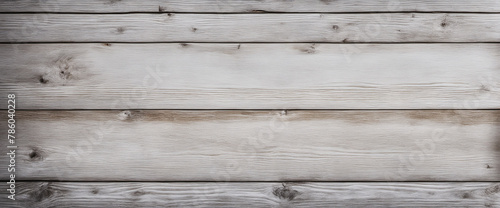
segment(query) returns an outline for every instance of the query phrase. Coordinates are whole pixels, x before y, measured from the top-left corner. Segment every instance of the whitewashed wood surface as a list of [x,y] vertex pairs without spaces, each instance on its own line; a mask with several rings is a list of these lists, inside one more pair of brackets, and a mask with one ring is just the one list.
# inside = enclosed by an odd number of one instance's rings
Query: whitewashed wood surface
[[473,1],[465,0],[407,0],[403,1],[387,0],[274,0],[143,0],[139,1],[127,0],[88,0],[84,1],[64,0],[46,0],[42,1],[26,0],[18,0],[14,1],[0,1],[0,12],[73,12],[96,13],[131,12],[267,12],[380,12],[395,12],[399,11],[414,12],[440,12],[444,11],[449,12],[500,12],[500,5],[499,1],[493,0],[477,0]]
[[[0,78],[0,94],[16,93],[18,98],[17,109],[487,109],[500,107],[500,44],[362,44],[350,45],[328,44],[189,44],[22,44],[18,45],[0,44],[3,74]],[[0,102],[6,103],[6,96],[1,96]]]
[[[178,111],[21,111],[16,115],[19,127],[17,164],[21,167],[17,173],[18,180],[108,181],[496,181],[500,180],[499,168],[500,148],[500,110],[473,110],[369,111]],[[8,163],[8,155],[1,155],[1,162]],[[7,140],[1,140],[0,144],[7,146]],[[1,125],[2,132],[7,129]]]
[[[19,148],[16,157],[17,201],[12,201],[0,196],[0,207],[320,207],[500,207],[500,0],[410,0],[406,1],[382,0],[90,0],[16,0],[0,2],[0,97],[1,109],[6,109],[6,94],[16,93],[16,135]],[[0,132],[7,132],[6,120],[0,120]],[[8,164],[7,155],[1,154],[0,164]],[[7,139],[1,139],[0,146],[7,146]],[[7,118],[6,111],[1,110],[0,118]],[[7,180],[8,174],[0,174],[0,180]]]
[[432,13],[393,13],[385,15],[380,13],[368,14],[219,14],[175,14],[169,13],[153,14],[30,14],[0,14],[0,42],[14,43],[23,42],[338,42],[471,42],[500,42],[500,14]]
[[39,208],[54,207],[114,207],[120,208],[137,207],[276,207],[374,207],[378,208],[395,207],[403,208],[410,207],[500,207],[500,184],[496,183],[282,183],[149,183],[112,183],[38,182],[24,182],[19,184],[19,200],[13,203],[4,198],[0,198],[0,206],[19,207],[35,207]]

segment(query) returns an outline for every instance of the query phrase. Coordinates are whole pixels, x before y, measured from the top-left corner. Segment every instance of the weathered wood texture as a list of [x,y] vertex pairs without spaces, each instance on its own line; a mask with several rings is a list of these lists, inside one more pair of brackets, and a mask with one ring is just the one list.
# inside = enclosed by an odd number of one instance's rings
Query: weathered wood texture
[[439,11],[462,12],[500,12],[500,5],[499,1],[493,0],[478,0],[474,1],[464,0],[407,0],[403,1],[385,0],[334,0],[264,0],[143,0],[139,1],[123,0],[89,0],[85,1],[63,0],[38,1],[30,0],[17,0],[15,1],[0,1],[0,12],[83,12],[87,13],[104,12],[108,13],[113,12],[254,12],[258,11],[281,12],[383,12],[406,11],[419,11],[426,12]]
[[[500,108],[500,44],[362,44],[350,45],[328,44],[22,44],[18,45],[2,44],[0,48],[3,74],[0,78],[0,94],[14,93],[18,95],[17,109],[475,109]],[[6,96],[0,96],[0,102],[5,103]]]
[[134,207],[374,207],[378,208],[395,207],[487,207],[500,207],[500,184],[496,183],[288,183],[284,184],[274,183],[79,183],[57,182],[50,183],[44,182],[21,182],[18,187],[19,192],[17,201],[8,200],[4,197],[0,198],[0,207],[35,207],[39,208],[54,207],[115,207],[119,208]]
[[[148,111],[21,111],[16,113],[17,123],[18,150],[17,161],[18,168],[16,179],[23,180],[108,181],[500,181],[500,110],[469,110],[455,111],[451,110],[403,111],[159,111]],[[7,155],[0,156],[1,164],[8,164]],[[1,146],[7,146],[6,139],[0,141]],[[6,125],[1,125],[0,132],[5,132]],[[8,175],[2,175],[4,181]]]
[[500,42],[500,14],[421,13],[361,14],[179,14],[165,13],[163,14],[109,14],[105,15],[85,14],[0,14],[0,42],[142,42],[273,42]]

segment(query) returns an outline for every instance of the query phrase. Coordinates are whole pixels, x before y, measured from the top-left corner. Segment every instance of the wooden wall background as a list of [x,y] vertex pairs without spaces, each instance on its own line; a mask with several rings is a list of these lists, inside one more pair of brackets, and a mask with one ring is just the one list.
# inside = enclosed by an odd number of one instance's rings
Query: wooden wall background
[[[61,0],[16,0],[0,2],[0,53],[2,74],[0,78],[0,101],[5,109],[8,93],[16,93],[18,150],[17,161],[17,199],[14,203],[5,196],[0,199],[0,207],[361,207],[500,207],[500,26],[500,1],[494,0],[408,0],[335,0],[93,0],[83,1]],[[1,164],[8,164],[8,157],[4,153],[0,157]],[[7,146],[7,140],[0,140],[0,146]],[[1,124],[0,132],[6,132],[6,125]],[[7,174],[1,174],[0,179],[8,180]],[[0,117],[6,118],[6,111],[1,111]]]

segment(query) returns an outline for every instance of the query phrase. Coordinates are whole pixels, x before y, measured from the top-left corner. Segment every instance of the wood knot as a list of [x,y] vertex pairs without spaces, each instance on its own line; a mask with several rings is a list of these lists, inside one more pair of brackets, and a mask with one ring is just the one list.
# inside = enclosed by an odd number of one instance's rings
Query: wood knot
[[49,182],[47,183],[41,183],[38,189],[33,189],[31,193],[30,191],[30,198],[36,201],[36,202],[40,202],[44,200],[46,200],[52,197],[56,194],[56,191],[52,188],[52,184]]
[[75,65],[73,62],[73,57],[71,56],[62,56],[54,62],[57,68],[59,73],[59,77],[57,77],[61,80],[68,80],[73,78],[73,73],[74,75],[75,70],[77,70]]
[[32,148],[31,152],[28,154],[29,160],[30,161],[42,161],[44,158],[44,152],[38,148],[34,147],[36,148]]
[[42,74],[39,78],[39,82],[43,84],[47,84],[49,81],[50,80],[46,79]]
[[94,195],[99,193],[99,190],[97,188],[93,188],[91,191],[92,195],[93,193]]
[[311,44],[309,47],[301,49],[301,51],[308,54],[312,54],[316,53],[316,51],[315,44]]
[[126,29],[123,27],[118,27],[116,30],[117,33],[119,34],[123,34],[124,33]]
[[285,116],[289,113],[288,112],[287,110],[283,110],[280,112],[280,116]]
[[341,41],[344,43],[348,42],[348,38],[346,38]]
[[485,190],[485,193],[488,195],[493,195],[499,193],[500,193],[500,186],[498,183],[497,185],[490,187]]
[[127,120],[131,120],[132,118],[132,113],[130,111],[126,110],[121,112],[120,112],[118,116],[120,120],[124,121]]
[[284,183],[283,182],[282,187],[280,187],[274,188],[273,193],[276,197],[290,201],[300,194],[298,191],[292,189]]
[[47,64],[48,65],[44,73],[37,76],[36,79],[37,82],[43,84],[50,84],[51,86],[58,85],[64,86],[70,82],[70,81],[74,81],[79,80],[90,75],[86,71],[84,66],[76,61],[73,55],[67,54],[62,54]]
[[[161,12],[165,12],[166,10],[166,8],[162,6],[158,6],[158,11]],[[169,14],[169,16],[170,16],[170,15]]]
[[487,85],[482,84],[480,88],[481,91],[490,92],[491,91],[490,87],[486,86]]
[[333,30],[337,31],[339,28],[339,26],[337,25],[333,25],[332,28]]
[[440,24],[441,27],[444,28],[447,26],[448,26],[447,16],[448,17],[446,14]]
[[130,195],[134,196],[139,197],[137,196],[142,196],[146,194],[148,194],[142,190],[138,190],[131,193],[133,194]]
[[188,47],[190,45],[186,43],[181,43],[179,44],[183,47]]
[[472,196],[470,193],[466,192],[461,194],[461,198],[465,199],[469,199],[473,197]]

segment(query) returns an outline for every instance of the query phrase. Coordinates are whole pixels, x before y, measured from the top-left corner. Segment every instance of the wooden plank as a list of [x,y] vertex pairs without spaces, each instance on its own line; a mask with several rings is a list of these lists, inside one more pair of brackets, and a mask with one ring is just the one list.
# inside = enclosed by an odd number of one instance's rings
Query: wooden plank
[[50,207],[117,207],[121,208],[132,207],[252,207],[374,207],[378,208],[393,207],[500,207],[500,184],[496,183],[285,183],[281,184],[277,183],[117,183],[39,182],[23,182],[18,184],[18,192],[16,201],[9,200],[5,197],[0,198],[0,207],[37,207],[41,208]]
[[[17,93],[17,109],[479,109],[500,108],[500,44],[361,44],[353,45],[331,44],[34,44],[9,45],[0,44],[0,53],[3,74],[0,78],[0,94]],[[6,96],[0,96],[0,103],[6,103]]]
[[298,1],[290,0],[286,1],[278,0],[169,0],[151,0],[133,1],[109,0],[105,1],[101,0],[94,0],[80,1],[76,2],[72,0],[53,0],[49,1],[18,0],[14,1],[0,1],[0,12],[75,12],[94,13],[99,12],[103,13],[122,12],[254,12],[258,11],[279,12],[384,12],[405,11],[434,12],[438,11],[461,12],[500,12],[500,3],[495,0],[480,0],[476,1],[460,0],[408,0],[404,1],[376,0],[369,1],[365,0],[302,0]]
[[425,13],[361,14],[180,14],[164,13],[162,14],[14,14],[0,14],[0,42],[500,42],[500,14]]
[[[496,110],[350,111],[154,111],[19,111],[16,115],[18,146],[16,164],[19,168],[15,175],[18,180],[107,181],[500,181],[500,159],[500,111]],[[8,156],[4,153],[0,158],[1,164],[8,164]],[[0,132],[6,132],[7,125],[0,125]],[[0,141],[1,146],[8,146],[6,139]],[[4,181],[8,175],[2,174],[0,178]],[[6,117],[2,110],[1,117]]]

